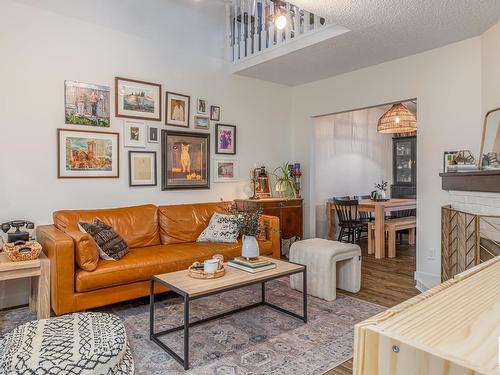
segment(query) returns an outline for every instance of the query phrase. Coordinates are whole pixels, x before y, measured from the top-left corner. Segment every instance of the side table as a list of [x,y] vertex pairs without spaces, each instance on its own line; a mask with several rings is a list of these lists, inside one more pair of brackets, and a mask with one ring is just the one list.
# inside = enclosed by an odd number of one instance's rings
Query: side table
[[30,309],[37,312],[37,319],[44,319],[50,317],[50,264],[49,260],[42,251],[38,259],[34,260],[14,262],[10,260],[5,252],[0,252],[0,281],[10,280],[24,278],[30,278],[30,296],[29,301]]

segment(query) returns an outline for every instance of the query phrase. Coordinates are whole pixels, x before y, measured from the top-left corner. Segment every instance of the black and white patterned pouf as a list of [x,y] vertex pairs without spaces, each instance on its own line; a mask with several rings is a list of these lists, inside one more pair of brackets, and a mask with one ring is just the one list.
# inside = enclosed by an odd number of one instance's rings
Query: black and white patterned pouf
[[116,374],[123,375],[134,374],[134,364],[126,334],[125,328],[119,317],[110,314],[94,313],[77,313],[59,317],[29,322],[18,327],[0,338],[0,374],[55,374],[59,375],[68,374]]

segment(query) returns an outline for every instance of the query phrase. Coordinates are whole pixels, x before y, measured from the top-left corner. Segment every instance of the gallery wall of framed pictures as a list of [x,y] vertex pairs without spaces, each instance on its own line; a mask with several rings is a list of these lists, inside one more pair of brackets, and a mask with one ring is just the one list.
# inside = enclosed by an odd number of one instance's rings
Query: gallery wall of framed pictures
[[[157,186],[157,156],[158,146],[161,153],[160,173],[162,190],[181,189],[210,189],[210,182],[233,182],[239,179],[238,161],[235,157],[236,153],[236,126],[218,123],[221,119],[221,107],[210,103],[206,98],[196,97],[195,110],[191,113],[191,95],[167,91],[162,92],[162,84],[129,78],[115,77],[114,117],[123,119],[122,147],[119,142],[120,136],[119,132],[108,132],[74,129],[58,129],[58,178],[119,178],[119,162],[121,147],[128,150],[129,187]],[[70,126],[111,127],[110,87],[103,85],[67,80],[64,82],[65,114],[65,123]],[[211,122],[215,122],[214,135],[214,148],[216,156],[211,159]],[[167,130],[170,126],[190,129],[186,131]],[[163,125],[153,124],[162,121],[164,115]],[[225,159],[224,154],[232,158]],[[213,173],[211,177],[211,164]]]

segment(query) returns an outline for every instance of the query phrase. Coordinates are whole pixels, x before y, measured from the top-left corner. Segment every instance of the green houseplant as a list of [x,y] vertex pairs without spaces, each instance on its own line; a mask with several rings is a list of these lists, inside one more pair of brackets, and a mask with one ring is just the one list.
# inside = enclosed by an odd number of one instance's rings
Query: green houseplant
[[260,253],[259,246],[256,237],[265,229],[260,221],[260,218],[263,211],[262,207],[252,208],[247,208],[243,211],[238,210],[235,204],[230,206],[228,211],[233,215],[238,230],[242,237],[242,256],[249,259],[258,257]]
[[289,199],[292,198],[297,198],[297,192],[294,177],[291,176],[290,171],[290,162],[285,162],[280,166],[276,168],[272,174],[276,180],[275,186],[275,190],[280,197]]

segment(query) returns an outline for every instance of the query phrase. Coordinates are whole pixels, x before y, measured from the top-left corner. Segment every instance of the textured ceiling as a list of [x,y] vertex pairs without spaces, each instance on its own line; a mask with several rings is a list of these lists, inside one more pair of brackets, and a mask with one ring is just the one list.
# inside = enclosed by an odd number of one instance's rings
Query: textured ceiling
[[293,3],[327,18],[330,22],[346,27],[352,31],[278,58],[238,72],[239,74],[293,86],[356,70],[365,67],[414,54],[479,35],[500,20],[500,0],[316,0],[294,0]]

